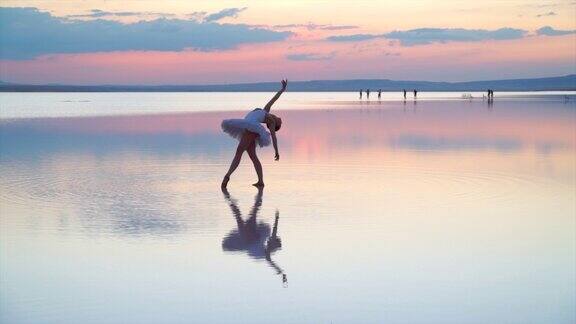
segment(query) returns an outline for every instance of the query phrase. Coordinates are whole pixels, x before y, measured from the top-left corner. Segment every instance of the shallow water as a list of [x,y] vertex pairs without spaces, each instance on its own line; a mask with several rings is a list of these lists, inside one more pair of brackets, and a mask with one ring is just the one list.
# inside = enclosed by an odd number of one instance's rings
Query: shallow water
[[[243,111],[263,106],[273,94],[264,92],[239,93],[235,92],[170,92],[166,93],[156,92],[124,92],[82,93],[78,92],[66,93],[56,92],[34,93],[0,92],[0,119],[62,117],[75,117],[173,113],[196,112]],[[379,100],[375,92],[367,99],[365,94],[360,101],[356,92],[286,92],[275,105],[275,109],[303,110],[333,108],[360,108],[403,100],[401,92],[383,92]],[[563,101],[572,102],[576,101],[576,91],[537,91],[533,92],[496,92],[496,100],[501,101],[521,99],[527,101]],[[472,95],[471,101],[484,101],[485,92],[418,92],[419,101],[454,100],[462,100],[463,95]],[[414,100],[409,92],[407,96],[408,104]]]
[[[212,322],[289,323],[573,323],[576,319],[576,104],[562,100],[510,99],[495,102],[446,100],[371,103],[367,105],[316,105],[317,109],[277,111],[285,122],[279,136],[281,161],[274,163],[272,148],[259,149],[267,185],[261,194],[251,185],[256,177],[247,156],[230,182],[228,195],[220,191],[219,183],[234,152],[236,142],[219,131],[219,120],[242,115],[238,112],[209,112],[107,117],[8,119],[0,121],[0,323],[135,323]],[[277,213],[277,238],[272,237]]]

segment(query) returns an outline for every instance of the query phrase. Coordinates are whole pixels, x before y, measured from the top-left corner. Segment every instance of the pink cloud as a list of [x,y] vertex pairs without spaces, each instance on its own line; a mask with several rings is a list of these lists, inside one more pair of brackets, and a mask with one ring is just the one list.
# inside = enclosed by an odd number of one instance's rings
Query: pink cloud
[[[50,55],[27,61],[0,61],[2,67],[1,80],[22,83],[103,84],[201,84],[269,81],[284,77],[296,80],[321,79],[378,78],[402,79],[455,80],[564,74],[574,70],[573,57],[573,35],[555,37],[533,36],[518,40],[469,43],[432,44],[414,47],[402,47],[381,38],[360,44],[334,43],[318,40],[292,39],[286,42],[240,46],[236,49],[210,52],[187,51],[179,52],[120,52]],[[288,55],[301,55],[296,57],[306,58],[305,54],[322,59],[312,60],[289,60]]]

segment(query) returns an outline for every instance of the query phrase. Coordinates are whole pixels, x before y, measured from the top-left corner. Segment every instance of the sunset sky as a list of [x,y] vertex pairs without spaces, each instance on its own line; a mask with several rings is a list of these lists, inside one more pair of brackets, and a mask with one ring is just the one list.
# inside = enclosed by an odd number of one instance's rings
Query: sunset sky
[[3,0],[0,5],[0,80],[6,82],[39,84],[46,83],[75,84],[202,84],[271,81],[286,77],[293,80],[379,78],[402,80],[458,81],[553,76],[576,73],[576,0],[525,1],[506,0],[466,1],[461,0],[345,1],[260,1],[147,0],[129,1],[95,0],[74,1],[64,0],[43,1]]

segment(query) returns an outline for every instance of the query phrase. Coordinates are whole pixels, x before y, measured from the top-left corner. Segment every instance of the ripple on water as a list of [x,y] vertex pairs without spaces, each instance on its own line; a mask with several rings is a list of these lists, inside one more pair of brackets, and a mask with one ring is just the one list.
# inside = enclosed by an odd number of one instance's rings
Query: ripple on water
[[[72,203],[80,201],[89,209],[95,209],[103,205],[112,205],[122,201],[122,205],[140,208],[153,206],[170,208],[166,204],[174,195],[189,194],[186,190],[199,190],[191,185],[201,181],[218,181],[222,165],[198,163],[186,163],[161,159],[147,159],[132,164],[118,161],[104,164],[77,165],[62,167],[53,165],[49,171],[20,167],[16,165],[3,165],[0,175],[0,200],[5,203],[56,209],[61,207],[63,203]],[[373,183],[389,183],[413,185],[424,191],[441,191],[447,199],[435,202],[439,204],[449,203],[455,199],[473,201],[497,201],[504,202],[514,198],[520,190],[535,189],[541,190],[553,186],[567,186],[552,179],[529,174],[499,172],[485,169],[464,171],[447,169],[440,170],[386,161],[379,165],[366,165],[357,162],[347,163],[293,163],[275,166],[272,176],[275,180],[288,182],[323,181],[329,182],[334,186],[347,186],[350,180],[365,181],[367,185]],[[198,196],[204,203],[208,203],[209,197]],[[182,184],[191,184],[182,190]],[[300,177],[294,177],[295,171]]]
[[[334,185],[347,186],[349,182],[365,181],[367,186],[373,183],[382,183],[386,186],[405,185],[405,184],[417,186],[418,190],[428,192],[441,192],[446,199],[436,202],[436,204],[449,204],[455,200],[505,202],[517,198],[521,191],[530,190],[543,190],[554,187],[569,189],[568,185],[553,179],[533,174],[493,171],[488,169],[474,170],[457,170],[445,169],[441,170],[391,162],[383,162],[382,165],[371,165],[367,166],[359,163],[338,164],[340,163],[317,165],[319,164],[299,164],[305,171],[306,176],[314,177],[309,181],[316,181],[319,177],[324,181],[329,181]],[[289,178],[293,172],[292,167],[286,167],[274,173],[282,173],[283,177]],[[303,179],[291,179],[295,183],[301,182]]]
[[[86,231],[99,235],[123,234],[128,235],[152,235],[157,236],[181,233],[187,226],[186,222],[205,222],[201,220],[190,219],[190,211],[202,204],[209,206],[202,192],[190,193],[194,174],[210,173],[206,165],[193,165],[173,162],[167,164],[161,159],[149,159],[127,164],[126,161],[110,161],[85,165],[50,165],[50,170],[3,164],[0,173],[0,205],[17,206],[44,212],[32,214],[40,215],[46,212],[68,218],[71,212],[74,216],[71,221]],[[48,224],[40,219],[33,221],[43,225],[37,230],[48,231],[57,231],[59,226],[56,222]],[[21,226],[30,226],[19,223],[31,221],[20,217],[10,220],[12,229]],[[201,201],[196,201],[190,197],[198,197]],[[201,224],[199,228],[206,227]]]

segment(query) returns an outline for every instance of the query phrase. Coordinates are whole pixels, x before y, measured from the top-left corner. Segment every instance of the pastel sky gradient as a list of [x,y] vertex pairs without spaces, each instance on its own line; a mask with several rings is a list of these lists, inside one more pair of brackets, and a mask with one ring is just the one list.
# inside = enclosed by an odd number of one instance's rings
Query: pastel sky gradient
[[508,0],[466,1],[456,0],[354,1],[195,1],[175,0],[167,1],[57,0],[51,1],[3,0],[0,9],[0,81],[37,84],[49,83],[72,84],[201,84],[270,81],[285,77],[294,80],[378,78],[405,80],[457,81],[552,76],[576,73],[576,0],[550,0],[546,1]]

